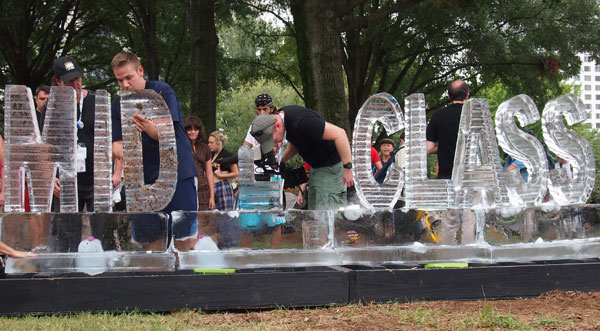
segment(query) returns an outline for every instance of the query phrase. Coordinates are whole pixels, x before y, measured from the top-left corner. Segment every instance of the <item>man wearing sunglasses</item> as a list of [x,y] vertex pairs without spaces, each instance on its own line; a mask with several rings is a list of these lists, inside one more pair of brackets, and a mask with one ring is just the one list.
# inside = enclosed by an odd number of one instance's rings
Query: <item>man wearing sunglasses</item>
[[[276,109],[273,103],[271,96],[268,94],[261,94],[256,97],[255,102],[256,115],[268,114],[272,114]],[[261,144],[250,134],[251,126],[250,126],[244,141],[243,144],[251,148],[259,146]]]
[[[285,224],[285,218],[283,217],[272,214],[242,214],[240,217],[240,223],[243,228],[249,229],[251,228],[250,224],[259,223],[254,227],[259,228],[265,226],[272,229],[272,248],[279,248],[283,232],[282,225]],[[276,109],[271,97],[269,94],[259,94],[255,100],[255,107],[257,116],[265,114],[272,114]],[[253,149],[259,146],[260,142],[252,136],[251,131],[252,126],[250,126],[243,144]],[[264,169],[254,164],[254,174],[259,176],[264,173]],[[243,245],[249,246],[247,237],[244,237],[242,241]]]

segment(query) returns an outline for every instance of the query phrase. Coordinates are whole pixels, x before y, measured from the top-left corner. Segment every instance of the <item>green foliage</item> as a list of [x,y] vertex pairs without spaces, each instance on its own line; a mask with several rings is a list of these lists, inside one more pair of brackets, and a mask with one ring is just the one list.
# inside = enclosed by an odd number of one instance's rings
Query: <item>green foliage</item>
[[[233,89],[247,84],[262,80],[269,80],[295,89],[298,96],[302,98],[300,75],[296,53],[296,41],[291,34],[290,28],[280,21],[269,21],[257,17],[261,12],[256,9],[253,13],[242,16],[235,16],[227,26],[222,26],[219,32],[220,46],[225,55],[224,63],[230,71],[230,85]],[[286,10],[282,7],[275,8],[274,4],[259,7],[264,11],[268,10],[279,15],[278,10]]]
[[[460,78],[468,81],[473,95],[478,96],[481,89],[501,82],[510,96],[522,93],[528,94],[539,105],[543,105],[552,97],[562,94],[561,81],[575,75],[579,70],[580,61],[577,53],[588,52],[596,56],[600,51],[600,44],[597,39],[600,29],[599,4],[593,0],[561,0],[551,1],[531,0],[443,2],[430,0],[397,12],[386,20],[369,21],[370,17],[390,6],[394,6],[394,1],[363,2],[343,18],[342,24],[346,30],[342,37],[346,57],[343,63],[347,76],[350,106],[350,121],[360,105],[371,93],[386,91],[401,99],[413,93],[425,93],[429,112],[439,109],[448,103],[445,93],[448,83],[454,79]],[[365,21],[372,23],[361,25]]]
[[600,133],[598,130],[590,128],[589,124],[578,124],[572,127],[572,129],[575,133],[581,136],[587,140],[590,144],[592,148],[595,159],[596,169],[596,173],[595,184],[591,195],[589,199],[588,198],[588,203],[599,203],[600,201],[600,138]]
[[248,129],[256,115],[254,100],[258,94],[268,93],[273,99],[275,106],[279,108],[288,105],[295,105],[303,103],[291,88],[279,85],[275,82],[262,80],[252,84],[241,85],[239,88],[220,97],[217,106],[217,128],[229,137],[224,147],[231,152],[236,153],[238,148],[242,145]]

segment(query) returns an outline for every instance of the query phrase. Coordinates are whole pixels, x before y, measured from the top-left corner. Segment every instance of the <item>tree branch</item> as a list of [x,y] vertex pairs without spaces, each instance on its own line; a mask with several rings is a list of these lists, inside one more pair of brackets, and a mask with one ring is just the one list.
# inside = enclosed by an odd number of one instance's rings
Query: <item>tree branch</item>
[[294,90],[299,97],[304,101],[304,97],[293,82],[290,76],[284,72],[279,69],[261,62],[255,61],[248,61],[240,59],[235,59],[232,61],[237,62],[244,63],[264,67],[277,73],[283,77]]
[[271,14],[281,21],[291,32],[295,39],[296,33],[293,24],[286,20],[280,15],[274,11],[270,9],[268,9],[254,5],[254,4],[243,1],[240,1],[240,3],[244,4],[259,11],[260,12],[266,12]]
[[406,0],[401,2],[389,5],[390,6],[383,7],[371,13],[367,16],[350,19],[342,19],[341,30],[343,32],[348,32],[348,31],[360,29],[377,25],[384,21],[384,18],[391,14],[400,12],[410,8],[423,2],[425,0]]

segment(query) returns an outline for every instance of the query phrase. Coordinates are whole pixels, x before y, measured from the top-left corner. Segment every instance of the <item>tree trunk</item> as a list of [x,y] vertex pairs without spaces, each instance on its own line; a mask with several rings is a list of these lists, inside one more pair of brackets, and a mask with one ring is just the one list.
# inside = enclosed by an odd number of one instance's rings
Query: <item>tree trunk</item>
[[310,57],[311,71],[314,78],[314,84],[316,100],[315,110],[324,115],[327,121],[343,128],[350,135],[348,115],[343,79],[340,37],[340,19],[336,14],[334,8],[337,1],[305,0],[306,33]]
[[299,69],[302,81],[302,88],[305,106],[312,109],[317,109],[317,104],[314,78],[312,74],[309,48],[307,32],[307,26],[305,12],[305,0],[292,0],[290,4],[290,8],[293,16],[296,41],[296,49]]
[[159,80],[160,65],[158,58],[157,27],[157,22],[155,9],[157,1],[153,0],[147,2],[139,7],[142,24],[143,25],[141,31],[145,34],[141,37],[143,41],[146,58],[144,62],[144,68],[149,80]]
[[190,29],[192,43],[191,56],[191,76],[192,94],[191,107],[192,113],[200,117],[205,127],[206,132],[209,133],[216,129],[216,60],[218,40],[215,24],[215,0],[191,0],[188,18],[188,22]]

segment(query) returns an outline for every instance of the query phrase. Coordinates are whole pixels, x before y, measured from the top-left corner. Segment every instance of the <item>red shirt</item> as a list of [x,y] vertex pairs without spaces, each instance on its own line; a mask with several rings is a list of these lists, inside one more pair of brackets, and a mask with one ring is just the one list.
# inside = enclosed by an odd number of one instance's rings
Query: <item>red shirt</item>
[[380,162],[381,161],[380,157],[378,153],[374,147],[371,147],[371,166],[373,166],[376,162]]

